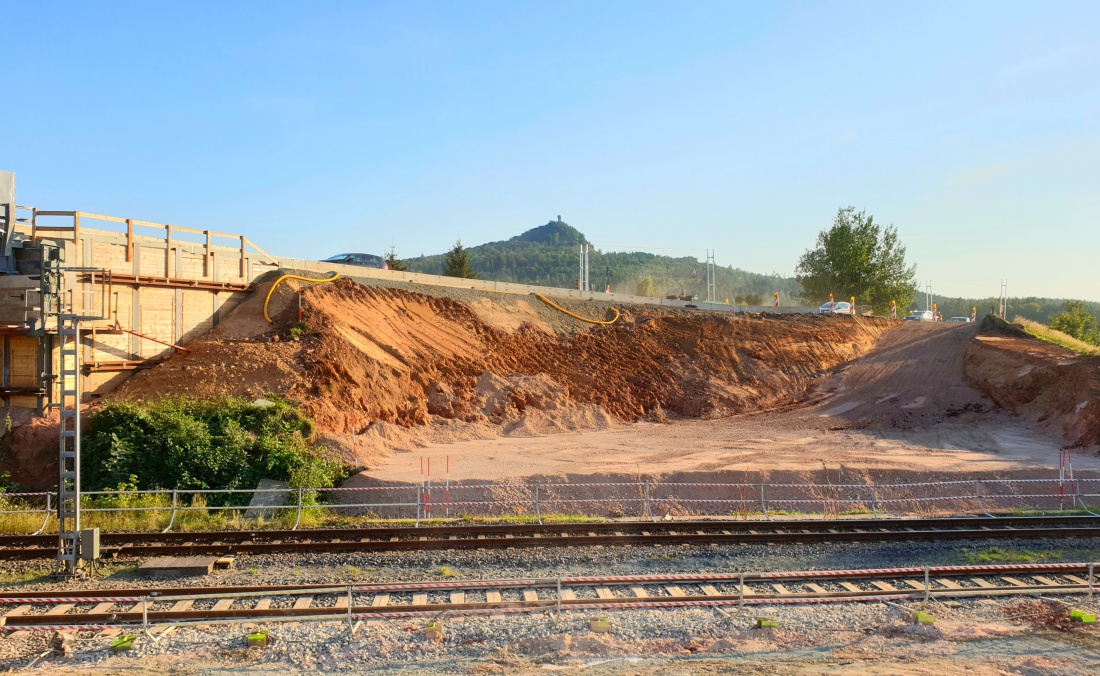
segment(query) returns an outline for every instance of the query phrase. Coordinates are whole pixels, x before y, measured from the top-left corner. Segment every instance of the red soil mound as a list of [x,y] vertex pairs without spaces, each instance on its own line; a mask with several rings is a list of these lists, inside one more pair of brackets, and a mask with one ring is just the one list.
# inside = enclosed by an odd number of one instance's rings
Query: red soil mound
[[573,335],[555,335],[527,323],[512,332],[485,322],[467,303],[396,289],[376,288],[345,281],[307,288],[309,333],[298,342],[219,339],[217,330],[189,345],[191,351],[134,377],[117,394],[131,399],[173,392],[205,397],[226,394],[261,396],[271,391],[298,400],[324,431],[358,432],[379,420],[410,427],[444,419],[509,424],[530,413],[596,407],[620,420],[635,421],[660,410],[687,417],[707,418],[770,408],[798,398],[821,373],[868,350],[891,324],[859,318],[798,315],[747,318],[705,313],[686,314],[653,308],[627,310],[617,325],[580,328]]

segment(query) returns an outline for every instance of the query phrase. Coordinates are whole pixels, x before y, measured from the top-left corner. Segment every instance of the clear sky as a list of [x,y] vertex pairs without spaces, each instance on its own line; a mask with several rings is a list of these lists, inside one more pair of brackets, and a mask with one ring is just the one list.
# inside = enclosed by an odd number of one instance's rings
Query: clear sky
[[400,256],[442,252],[460,235],[468,245],[506,238],[560,215],[601,247],[717,249],[718,264],[786,275],[840,206],[853,205],[897,226],[922,279],[946,295],[995,296],[1004,277],[1012,295],[1100,298],[1100,2],[591,2],[268,2],[6,2],[0,8],[7,43],[0,64],[0,168],[18,172],[19,202],[52,209],[73,209],[242,233],[276,256],[322,257],[345,250],[382,253],[394,242]]

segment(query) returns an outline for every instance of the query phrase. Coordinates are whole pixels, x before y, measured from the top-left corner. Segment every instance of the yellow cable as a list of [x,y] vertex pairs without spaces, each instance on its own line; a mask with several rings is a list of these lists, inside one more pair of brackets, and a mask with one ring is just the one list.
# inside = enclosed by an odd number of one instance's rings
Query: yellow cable
[[587,323],[602,325],[608,325],[612,324],[618,320],[620,316],[619,311],[613,307],[609,309],[615,314],[614,318],[608,321],[594,320],[579,316],[559,306],[541,294],[535,293],[534,295],[543,302],[560,311],[574,318]]
[[332,272],[332,277],[324,279],[312,278],[291,274],[287,274],[280,277],[273,283],[266,297],[263,308],[263,313],[265,320],[269,323],[274,323],[268,314],[268,305],[274,291],[281,282],[287,279],[294,279],[316,283],[325,283],[334,281],[340,276],[338,272]]

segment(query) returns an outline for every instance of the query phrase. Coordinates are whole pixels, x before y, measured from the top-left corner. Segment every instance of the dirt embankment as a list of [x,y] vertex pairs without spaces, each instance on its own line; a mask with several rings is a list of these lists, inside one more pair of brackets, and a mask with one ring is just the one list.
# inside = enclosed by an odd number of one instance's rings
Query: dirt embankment
[[[228,394],[253,397],[275,392],[299,401],[321,430],[337,435],[400,436],[401,431],[430,427],[466,429],[465,438],[600,428],[654,416],[709,418],[770,408],[796,400],[827,370],[868,351],[890,323],[849,317],[798,316],[736,317],[707,313],[634,308],[623,312],[622,320],[613,326],[586,326],[528,298],[459,300],[343,281],[305,289],[308,333],[298,342],[252,334],[237,329],[255,309],[245,303],[224,326],[190,344],[190,351],[130,379],[115,396],[134,399],[174,392],[204,397]],[[291,324],[291,311],[282,315],[284,329]],[[594,316],[593,307],[570,308]]]
[[1062,437],[1066,446],[1072,448],[1088,448],[1100,445],[1100,357],[1083,355],[1035,338],[1005,322],[989,318],[982,324],[982,332],[971,345],[966,355],[966,372],[968,379],[999,406],[1019,416],[1041,423]]

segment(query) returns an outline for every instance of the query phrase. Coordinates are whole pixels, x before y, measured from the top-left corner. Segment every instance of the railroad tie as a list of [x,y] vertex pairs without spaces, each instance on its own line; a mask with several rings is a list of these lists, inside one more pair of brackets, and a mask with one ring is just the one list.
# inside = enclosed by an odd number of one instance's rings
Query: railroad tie
[[771,585],[778,595],[792,595],[790,591],[782,584],[773,584]]
[[971,582],[975,583],[978,587],[987,588],[993,588],[997,586],[984,579],[974,577],[976,578],[969,578]]
[[265,610],[270,609],[272,601],[269,597],[258,601],[255,607],[256,610]]
[[570,589],[561,589],[561,600],[576,600],[576,595],[574,591]]
[[222,611],[229,610],[233,605],[236,599],[219,599],[215,604],[211,610],[218,611]]
[[634,586],[629,588],[636,598],[647,598],[648,594],[644,588],[639,586]]
[[1063,576],[1075,584],[1080,584],[1087,585],[1088,581],[1080,577],[1073,575],[1067,574]]
[[853,592],[860,593],[864,592],[859,587],[849,582],[843,581],[838,583],[847,590]]
[[910,579],[906,579],[901,581],[913,589],[923,591],[925,588],[923,581]]
[[1060,586],[1057,582],[1048,577],[1042,576],[1031,576],[1036,580],[1042,584],[1049,586]]
[[309,608],[312,604],[313,600],[313,596],[303,596],[296,599],[293,605],[293,609],[297,610]]
[[949,589],[963,589],[962,585],[959,584],[952,580],[944,578],[937,578],[936,581],[940,584]]
[[[500,592],[492,591],[488,591],[486,594],[486,602],[491,604],[502,603],[502,598]],[[502,620],[506,616],[497,614],[499,615],[490,615],[490,619],[495,620]]]
[[609,587],[597,587],[596,590],[597,596],[601,599],[614,599],[615,596]]
[[717,596],[721,595],[715,587],[711,585],[701,585],[701,589],[705,595],[710,596]]
[[1020,580],[1016,578],[1012,577],[1000,576],[1002,580],[1006,581],[1011,585],[1019,587],[1025,587],[1029,585]]
[[109,612],[114,605],[114,603],[100,603],[93,607],[89,614],[105,614]]
[[347,609],[349,604],[349,600],[346,595],[342,595],[337,598],[333,609]]
[[66,614],[75,607],[75,604],[68,603],[66,604],[60,604],[52,608],[43,614],[47,615],[62,615]]
[[826,589],[819,585],[815,583],[806,583],[805,586],[815,593],[820,594],[824,594],[828,593]]
[[533,602],[538,601],[538,595],[536,591],[532,590],[526,590],[523,592],[524,602]]
[[663,588],[669,593],[670,596],[680,598],[685,597],[688,595],[678,586],[671,585],[667,585]]
[[450,595],[450,604],[465,604],[465,592],[452,592]]
[[[372,607],[383,607],[389,604],[390,595],[381,594],[373,597],[371,604]],[[369,620],[367,624],[377,624],[383,620]]]
[[887,582],[879,580],[874,580],[870,582],[877,588],[884,591],[898,591],[895,587]]
[[412,600],[412,605],[419,606],[428,605],[428,595],[425,593],[418,593],[413,595]]

